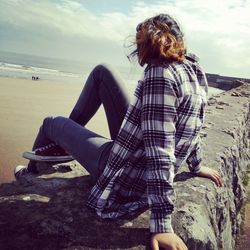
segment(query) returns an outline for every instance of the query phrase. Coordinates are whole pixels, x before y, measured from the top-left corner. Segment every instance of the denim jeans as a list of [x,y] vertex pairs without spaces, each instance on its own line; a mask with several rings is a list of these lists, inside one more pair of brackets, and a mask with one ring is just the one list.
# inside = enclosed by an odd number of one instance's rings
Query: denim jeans
[[[119,131],[129,105],[129,95],[122,80],[114,70],[110,66],[104,65],[97,65],[92,71],[88,77],[81,93],[69,117],[70,118],[60,117],[49,117],[45,118],[33,146],[33,150],[46,145],[49,143],[54,142],[60,146],[76,160],[96,179],[99,177],[105,166],[114,141]],[[99,135],[89,130],[84,127],[97,111],[101,104],[103,104],[108,123],[111,139]],[[31,170],[35,168],[35,162],[30,161],[29,166]]]

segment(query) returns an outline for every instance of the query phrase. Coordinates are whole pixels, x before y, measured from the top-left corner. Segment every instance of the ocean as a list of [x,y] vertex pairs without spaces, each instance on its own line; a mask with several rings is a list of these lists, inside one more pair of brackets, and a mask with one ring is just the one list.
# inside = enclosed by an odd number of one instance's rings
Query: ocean
[[[69,83],[80,83],[84,81],[93,67],[94,67],[94,64],[89,63],[70,60],[51,58],[17,53],[0,51],[0,77],[20,78],[25,79],[32,79],[32,77],[38,77],[42,80],[61,81]],[[127,84],[129,88],[134,88],[141,77],[143,72],[143,69],[131,64],[131,67],[116,67]],[[209,88],[209,96],[217,94],[223,91],[222,90],[210,87]]]
[[[8,77],[15,78],[32,79],[32,76],[37,77],[43,80],[52,80],[68,82],[77,83],[82,82],[87,76],[91,70],[95,65],[90,63],[62,59],[50,58],[46,57],[29,55],[10,52],[0,52],[0,77]],[[128,84],[134,84],[130,82],[139,78],[136,78],[141,76],[143,70],[133,70],[131,64],[131,68],[121,67],[117,67],[118,71],[122,74],[123,78],[128,81]],[[133,83],[136,84],[137,80]]]

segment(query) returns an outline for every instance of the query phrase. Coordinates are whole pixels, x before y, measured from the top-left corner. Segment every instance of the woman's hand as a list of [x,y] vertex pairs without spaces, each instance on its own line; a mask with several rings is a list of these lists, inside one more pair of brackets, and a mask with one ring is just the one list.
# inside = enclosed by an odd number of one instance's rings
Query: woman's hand
[[211,179],[218,187],[221,187],[223,184],[222,179],[218,171],[211,169],[207,167],[201,167],[200,171],[197,173],[194,174],[197,176]]
[[165,250],[188,250],[187,246],[185,244],[180,237],[179,237],[174,233],[156,233],[151,236],[151,240],[152,250],[159,250],[160,247]]

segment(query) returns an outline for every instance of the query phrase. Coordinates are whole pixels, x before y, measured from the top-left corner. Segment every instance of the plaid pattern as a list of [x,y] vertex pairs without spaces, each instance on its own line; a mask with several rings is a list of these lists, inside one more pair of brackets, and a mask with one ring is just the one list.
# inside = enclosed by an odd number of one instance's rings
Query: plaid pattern
[[204,118],[204,109],[207,99],[207,81],[204,73],[199,65],[196,57],[189,54],[183,63],[175,62],[160,66],[148,65],[144,73],[144,78],[139,82],[135,92],[135,98],[129,107],[122,125],[111,151],[105,170],[93,188],[87,202],[88,206],[92,208],[103,218],[117,218],[147,208],[151,208],[150,232],[173,232],[171,224],[171,214],[174,208],[175,193],[173,187],[173,179],[182,162],[186,160],[191,172],[198,172],[201,160],[199,134]]

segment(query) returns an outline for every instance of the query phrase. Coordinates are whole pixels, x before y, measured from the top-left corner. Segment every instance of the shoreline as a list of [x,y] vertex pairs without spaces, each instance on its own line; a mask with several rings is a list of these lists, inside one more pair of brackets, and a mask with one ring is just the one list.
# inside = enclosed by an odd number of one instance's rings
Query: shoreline
[[[77,75],[76,77],[72,76],[61,76],[46,78],[45,76],[45,79],[41,73],[35,73],[27,76],[13,75],[0,75],[0,78],[9,79],[21,80],[25,80],[34,82],[38,82],[43,81],[57,83],[77,84],[80,82],[81,82],[86,79],[86,76],[82,75]],[[38,79],[37,80],[33,80],[32,77],[38,77]],[[71,74],[70,72],[69,74]]]

